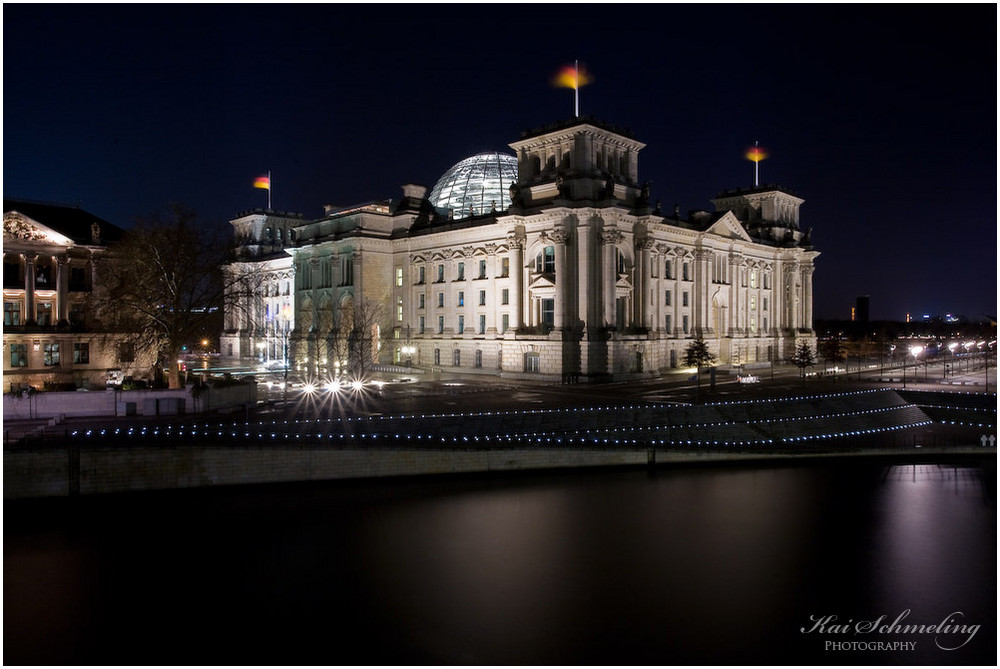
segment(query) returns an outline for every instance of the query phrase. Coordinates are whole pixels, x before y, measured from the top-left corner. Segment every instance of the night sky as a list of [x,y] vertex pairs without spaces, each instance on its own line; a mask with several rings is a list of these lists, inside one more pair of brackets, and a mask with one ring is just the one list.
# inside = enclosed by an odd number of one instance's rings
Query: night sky
[[549,85],[555,70],[579,57],[596,80],[581,90],[581,113],[628,128],[648,146],[640,153],[640,175],[666,210],[708,209],[720,190],[752,185],[753,165],[743,154],[757,139],[771,156],[761,164],[761,181],[780,184],[804,199],[801,227],[812,228],[816,250],[815,317],[847,318],[857,295],[870,294],[873,320],[951,312],[977,319],[997,313],[996,5],[363,5],[4,5],[4,196],[76,204],[122,227],[175,201],[195,208],[207,225],[221,225],[241,211],[265,205],[266,191],[252,189],[253,178],[272,171],[273,208],[319,217],[324,206],[400,197],[404,182],[431,186],[453,163],[482,150],[505,150],[523,131],[573,116],[573,91]]

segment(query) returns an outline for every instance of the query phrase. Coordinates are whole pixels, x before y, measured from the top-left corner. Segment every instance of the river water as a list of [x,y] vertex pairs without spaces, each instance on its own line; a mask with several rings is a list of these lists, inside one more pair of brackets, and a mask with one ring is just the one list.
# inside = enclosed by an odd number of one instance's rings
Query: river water
[[996,665],[996,463],[910,464],[843,459],[804,464],[698,467],[466,476],[209,489],[4,503],[4,664],[11,664],[987,664]]

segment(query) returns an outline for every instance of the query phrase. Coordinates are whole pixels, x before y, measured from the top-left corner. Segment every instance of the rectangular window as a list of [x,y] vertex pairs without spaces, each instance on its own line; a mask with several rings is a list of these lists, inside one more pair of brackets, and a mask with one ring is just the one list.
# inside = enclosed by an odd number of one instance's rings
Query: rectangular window
[[419,320],[419,334],[424,334],[425,332],[425,317],[420,315]]
[[438,319],[438,334],[443,334],[444,328],[444,316],[439,316]]
[[510,259],[509,257],[505,257],[501,259],[501,277],[504,278],[509,277]]
[[689,294],[687,291],[683,291],[682,296],[682,306],[684,307],[688,307],[689,305]]
[[340,286],[349,286],[354,285],[353,270],[353,257],[341,257],[341,279]]
[[458,324],[457,333],[459,334],[463,334],[464,332],[464,315],[459,315],[458,318]]
[[485,334],[486,326],[486,316],[482,313],[479,317],[479,323],[478,334]]
[[464,291],[459,291],[458,294],[458,306],[464,306]]
[[501,296],[501,304],[505,305],[509,305],[509,289],[503,288]]
[[46,326],[53,325],[52,318],[52,302],[39,302],[36,306],[36,321],[39,326]]
[[478,368],[482,368],[482,350],[476,349],[474,357],[474,367]]
[[756,333],[756,321],[755,317],[751,316],[749,320],[749,328],[751,333]]
[[439,291],[438,296],[438,307],[443,307],[444,305],[444,293]]
[[763,296],[762,300],[762,304],[763,310],[767,311],[768,309],[768,298]]
[[27,360],[27,344],[11,344],[10,349],[10,367],[26,367],[28,363]]
[[509,314],[503,314],[501,322],[501,332],[504,333],[509,329]]
[[86,291],[86,273],[84,268],[71,267],[69,271],[69,291]]
[[425,296],[422,292],[418,297],[418,303],[419,307],[417,308],[424,309],[425,307]]
[[541,299],[541,318],[542,322],[550,327],[554,326],[554,299]]
[[4,282],[3,286],[6,288],[24,288],[24,283],[20,271],[20,262],[4,262]]
[[396,287],[400,287],[403,285],[403,268],[398,266],[395,270]]
[[479,293],[479,305],[481,306],[485,306],[486,304],[486,291],[484,290],[480,290]]
[[437,277],[437,282],[443,282],[444,280],[444,266],[443,264],[439,264],[437,268],[438,272]]
[[60,351],[58,343],[47,343],[43,345],[43,364],[46,366],[58,366],[60,363]]
[[402,304],[398,304],[397,307],[397,321],[402,322],[403,320],[403,308]]
[[682,319],[682,323],[683,333],[686,335],[690,333],[689,326],[689,316],[684,315]]
[[461,362],[461,353],[459,349],[454,349],[453,354],[453,366],[460,366]]
[[120,343],[118,350],[118,361],[123,363],[134,362],[135,356],[134,346],[129,343]]
[[89,343],[83,342],[76,342],[73,346],[73,364],[89,364]]
[[77,325],[81,325],[85,324],[86,318],[86,312],[85,305],[80,303],[71,303],[69,311],[69,319],[71,324]]
[[524,353],[524,371],[527,373],[538,373],[540,370],[540,354],[535,352]]
[[436,366],[440,366],[440,349],[435,348],[434,351],[434,363]]
[[665,317],[665,329],[668,334],[672,333],[672,315],[668,314]]
[[757,272],[755,271],[751,271],[750,276],[750,287],[752,288],[756,288],[757,286]]
[[671,290],[666,290],[665,293],[665,306],[671,306],[672,302],[672,295]]
[[763,330],[765,333],[768,329],[768,319],[765,317],[763,320]]
[[465,266],[464,262],[458,262],[458,274],[457,281],[465,281]]
[[672,266],[673,262],[672,259],[666,259],[664,267],[664,279],[673,279]]
[[749,302],[749,307],[752,311],[756,309],[756,297],[752,296],[751,295]]
[[682,266],[682,280],[686,281],[690,280],[689,265],[687,262],[684,262]]
[[487,263],[485,259],[481,259],[479,262],[479,274],[478,279],[486,279],[486,267]]
[[4,302],[4,326],[17,326],[21,325],[21,309],[20,302]]
[[650,265],[651,271],[651,275],[654,279],[658,277],[658,264],[654,262],[651,262]]
[[418,277],[417,284],[425,284],[425,267],[421,265],[418,269]]

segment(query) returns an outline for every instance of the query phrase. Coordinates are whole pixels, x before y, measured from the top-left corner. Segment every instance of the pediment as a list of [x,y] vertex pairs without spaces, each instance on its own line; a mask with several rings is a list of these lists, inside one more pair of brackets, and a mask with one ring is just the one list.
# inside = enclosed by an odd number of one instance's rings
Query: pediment
[[724,215],[707,229],[706,233],[712,234],[728,238],[735,238],[750,242],[752,240],[747,233],[740,222],[732,211],[727,211]]
[[549,276],[545,274],[540,274],[532,273],[529,278],[529,289],[536,290],[540,288],[554,288],[555,284]]
[[38,242],[63,246],[74,246],[73,240],[38,222],[16,211],[4,212],[3,219],[3,238],[29,242]]

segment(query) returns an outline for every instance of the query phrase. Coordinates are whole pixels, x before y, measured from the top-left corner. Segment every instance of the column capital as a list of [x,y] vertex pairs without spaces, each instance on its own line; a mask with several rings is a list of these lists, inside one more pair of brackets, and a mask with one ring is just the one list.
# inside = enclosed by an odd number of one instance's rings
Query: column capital
[[548,239],[554,243],[558,245],[563,245],[568,241],[569,235],[566,231],[557,229],[548,234]]
[[601,238],[602,244],[609,245],[619,244],[624,238],[623,233],[616,229],[606,229],[601,232]]

